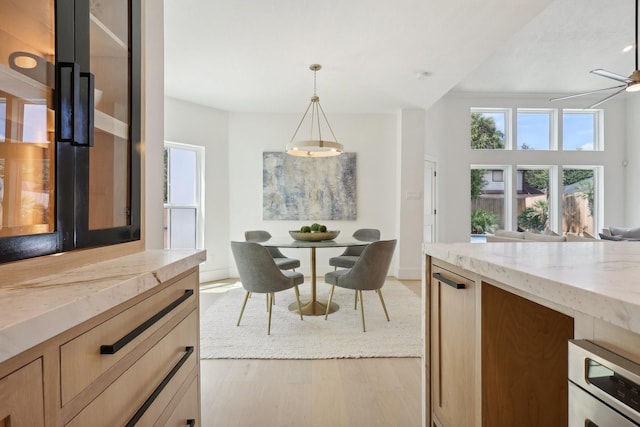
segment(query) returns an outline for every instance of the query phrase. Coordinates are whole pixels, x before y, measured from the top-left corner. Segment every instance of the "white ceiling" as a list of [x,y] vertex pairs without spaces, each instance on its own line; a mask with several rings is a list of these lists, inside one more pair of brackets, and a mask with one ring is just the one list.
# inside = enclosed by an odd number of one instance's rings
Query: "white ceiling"
[[[165,95],[228,111],[245,112],[302,112],[313,92],[313,73],[307,68],[314,62],[324,66],[317,74],[317,93],[326,112],[394,112],[401,108],[427,108],[448,91],[545,93],[558,94],[615,86],[615,81],[589,74],[590,69],[602,68],[627,76],[634,70],[634,52],[622,53],[622,48],[634,42],[634,0],[381,0],[186,0],[165,0]],[[419,80],[418,74],[425,71],[431,74]]]

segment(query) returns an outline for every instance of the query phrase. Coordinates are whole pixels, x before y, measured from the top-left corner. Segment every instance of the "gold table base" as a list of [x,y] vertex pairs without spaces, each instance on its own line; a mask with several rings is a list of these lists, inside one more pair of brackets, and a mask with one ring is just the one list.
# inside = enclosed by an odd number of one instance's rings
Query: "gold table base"
[[[302,312],[303,316],[316,316],[325,315],[327,306],[326,302],[314,301],[313,300],[305,303],[301,302]],[[288,306],[289,311],[293,312],[298,313],[298,307],[296,301]],[[330,314],[339,310],[339,305],[333,302],[332,301],[329,311]]]

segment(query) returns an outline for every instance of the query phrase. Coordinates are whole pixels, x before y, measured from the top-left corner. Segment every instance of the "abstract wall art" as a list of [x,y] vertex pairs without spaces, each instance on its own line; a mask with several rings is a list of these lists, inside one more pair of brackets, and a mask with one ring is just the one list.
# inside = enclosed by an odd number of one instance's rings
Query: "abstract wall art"
[[356,220],[356,153],[343,153],[339,156],[319,158],[308,158],[288,155],[282,152],[263,152],[263,220]]

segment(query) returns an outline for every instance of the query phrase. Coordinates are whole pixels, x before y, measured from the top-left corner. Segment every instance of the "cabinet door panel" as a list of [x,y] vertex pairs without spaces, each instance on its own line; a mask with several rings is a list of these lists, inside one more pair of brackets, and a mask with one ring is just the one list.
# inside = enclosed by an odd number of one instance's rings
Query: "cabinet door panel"
[[0,379],[0,426],[19,427],[37,427],[44,426],[43,378],[42,373],[42,360],[38,359],[4,378]]
[[55,51],[54,6],[52,0],[24,0],[19,2],[0,0],[0,116],[0,242],[0,262],[56,252],[58,239],[55,235],[55,155],[54,66],[56,59]]
[[433,413],[437,423],[445,427],[462,427],[476,425],[476,370],[476,286],[475,282],[434,265],[432,271],[436,277],[431,278],[431,320],[432,402]]
[[482,283],[482,413],[484,426],[562,426],[568,423],[568,348],[567,341],[573,337],[573,318],[486,283]]

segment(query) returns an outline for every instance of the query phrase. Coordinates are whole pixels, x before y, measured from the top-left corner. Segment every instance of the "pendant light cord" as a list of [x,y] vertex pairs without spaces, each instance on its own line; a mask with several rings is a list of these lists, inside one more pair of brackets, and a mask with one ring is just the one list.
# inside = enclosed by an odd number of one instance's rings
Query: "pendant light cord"
[[314,90],[312,98],[304,114],[291,138],[290,143],[293,143],[296,136],[306,117],[311,109],[311,132],[310,139],[313,140],[314,121],[317,122],[319,142],[322,143],[321,127],[320,123],[320,112],[334,140],[337,141],[337,139],[330,124],[322,107],[319,102],[319,99],[317,95],[317,82],[316,77],[317,69],[312,68],[314,75]]
[[[316,78],[317,70],[314,69],[314,91],[313,95],[316,96],[317,96],[316,83]],[[637,42],[637,32],[636,34],[636,44]],[[637,1],[639,0],[636,0],[636,5],[637,3]]]

